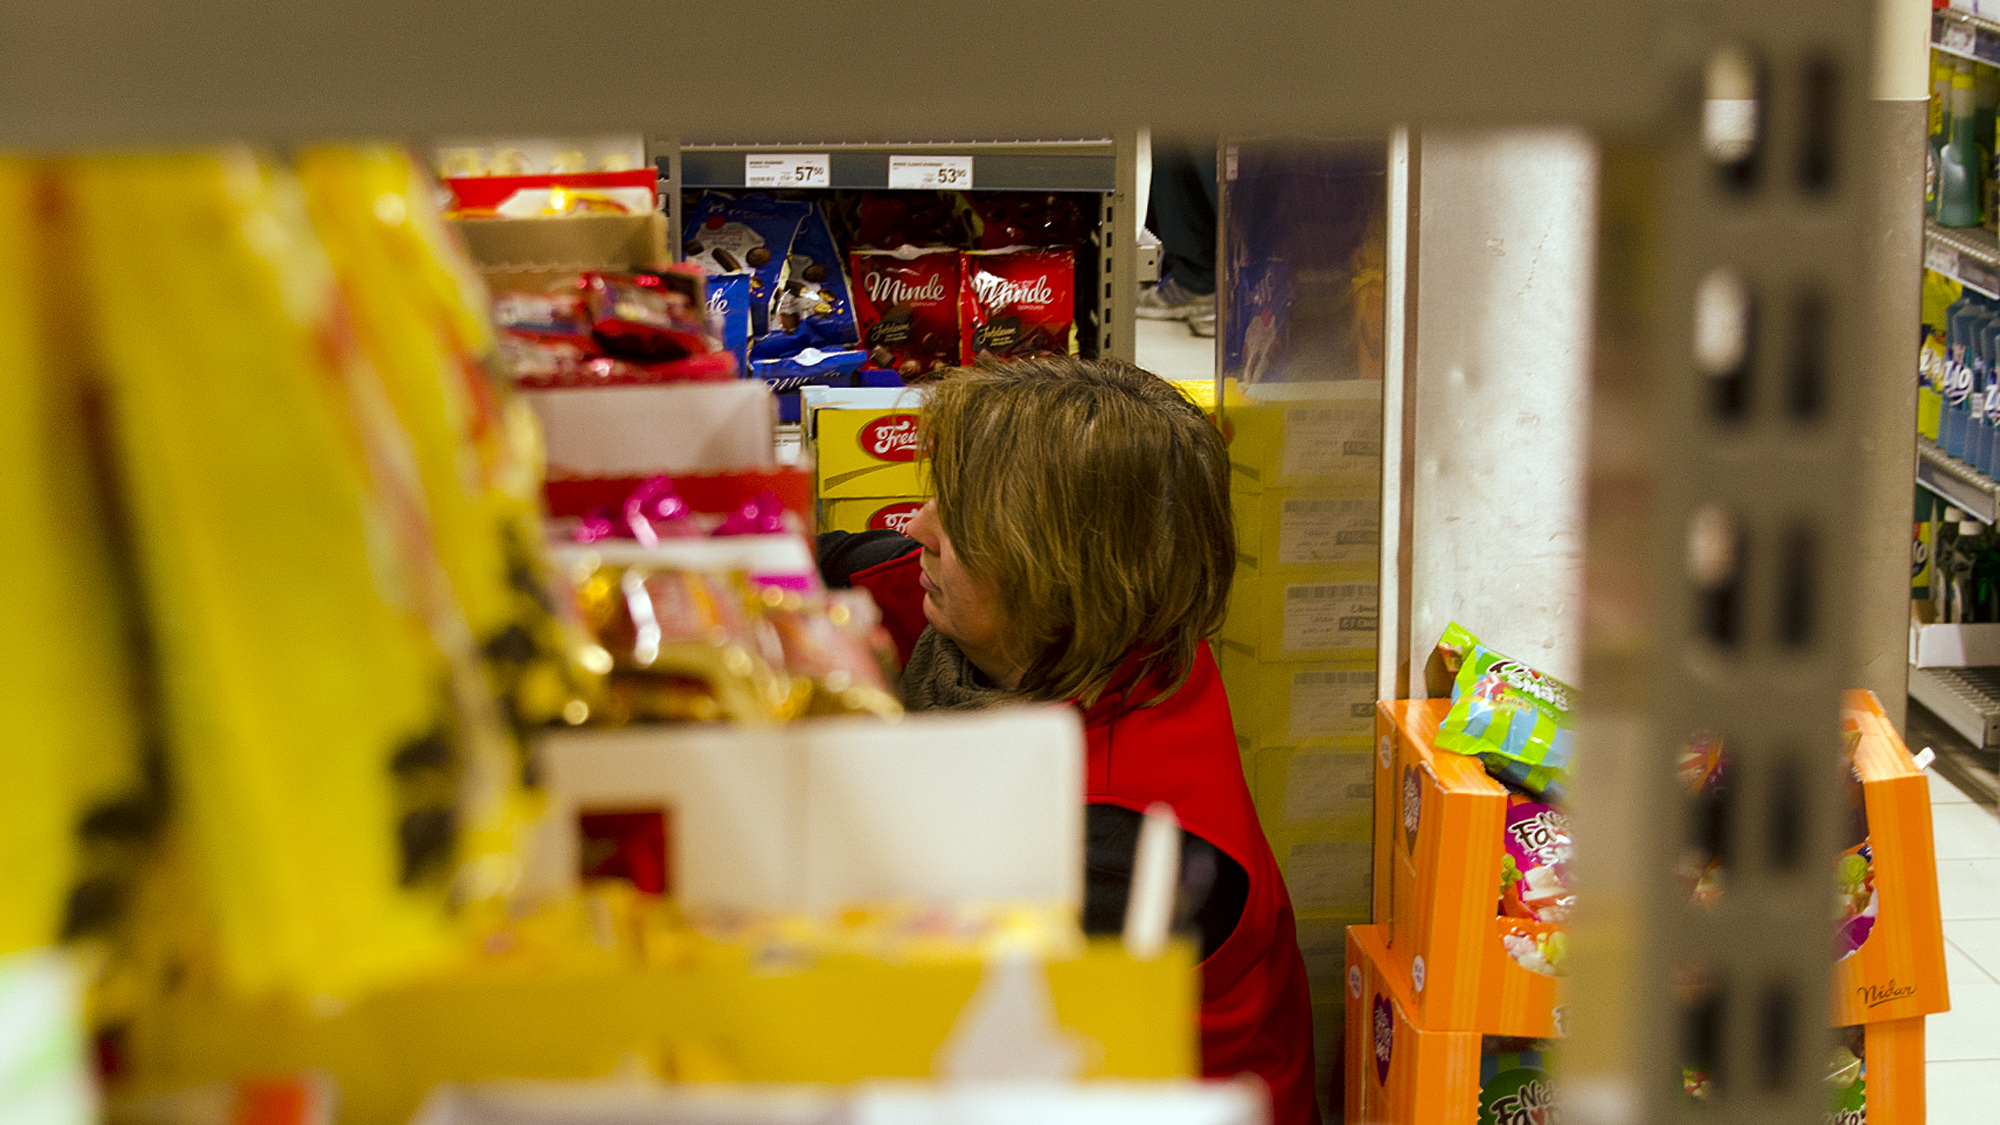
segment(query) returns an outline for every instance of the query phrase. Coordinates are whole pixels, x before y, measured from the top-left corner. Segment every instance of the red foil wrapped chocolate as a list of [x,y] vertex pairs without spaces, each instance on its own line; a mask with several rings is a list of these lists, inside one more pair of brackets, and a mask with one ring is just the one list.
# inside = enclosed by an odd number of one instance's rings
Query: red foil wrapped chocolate
[[862,338],[861,346],[871,366],[896,371],[907,382],[920,381],[961,361],[960,301],[963,282],[962,255],[956,250],[922,250],[906,247],[896,251],[857,251],[849,255],[855,305]]
[[1068,249],[1016,249],[1007,251],[975,252],[965,255],[962,362],[969,363],[983,357],[1003,358],[1044,354],[1068,355],[1074,320],[1074,263]]

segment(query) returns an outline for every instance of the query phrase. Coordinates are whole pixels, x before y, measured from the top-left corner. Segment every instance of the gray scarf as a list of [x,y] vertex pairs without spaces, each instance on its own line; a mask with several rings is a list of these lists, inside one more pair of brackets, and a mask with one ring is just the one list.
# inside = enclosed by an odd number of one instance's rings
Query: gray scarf
[[975,710],[993,706],[1016,698],[1013,694],[991,685],[957,645],[931,627],[925,627],[901,676],[900,687],[905,705],[909,711],[945,710]]

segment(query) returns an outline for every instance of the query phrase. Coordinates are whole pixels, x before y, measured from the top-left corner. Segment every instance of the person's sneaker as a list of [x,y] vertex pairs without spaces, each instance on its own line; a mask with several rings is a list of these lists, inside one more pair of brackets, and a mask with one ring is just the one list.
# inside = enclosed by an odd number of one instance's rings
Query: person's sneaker
[[1206,302],[1205,306],[1190,310],[1186,318],[1187,325],[1193,336],[1212,339],[1216,334],[1217,312],[1213,295],[1201,299]]
[[1211,323],[1214,315],[1215,301],[1213,294],[1196,295],[1181,287],[1175,279],[1168,277],[1153,288],[1142,291],[1138,298],[1134,313],[1140,318],[1158,320],[1186,320],[1193,314],[1205,309]]

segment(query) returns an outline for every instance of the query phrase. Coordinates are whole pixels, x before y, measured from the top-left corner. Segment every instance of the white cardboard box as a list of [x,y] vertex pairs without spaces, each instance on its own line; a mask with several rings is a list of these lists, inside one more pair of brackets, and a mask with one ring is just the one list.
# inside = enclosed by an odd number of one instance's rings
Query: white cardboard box
[[692,908],[824,913],[862,902],[905,901],[937,905],[1021,900],[1081,906],[1084,742],[1078,719],[1067,706],[1000,708],[973,715],[915,715],[893,724],[873,719],[828,719],[775,727],[693,724],[553,733],[540,745],[553,814],[565,825],[552,862],[575,878],[576,812],[663,808],[670,812],[670,886]]
[[1910,660],[1913,667],[1975,667],[2000,665],[2000,623],[1927,625],[1912,621],[1910,638]]
[[542,423],[551,478],[592,478],[715,473],[771,466],[775,459],[776,405],[770,391],[761,379],[720,382],[526,390],[523,395]]

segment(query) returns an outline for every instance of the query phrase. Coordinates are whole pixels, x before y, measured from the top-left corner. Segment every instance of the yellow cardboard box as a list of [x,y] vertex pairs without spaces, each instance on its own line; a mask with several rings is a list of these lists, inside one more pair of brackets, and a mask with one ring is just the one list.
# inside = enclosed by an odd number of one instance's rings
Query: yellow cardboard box
[[868,530],[887,529],[907,534],[908,524],[925,501],[923,496],[898,496],[892,497],[829,500],[821,502],[819,530],[859,532]]
[[917,451],[919,412],[907,406],[865,409],[829,406],[814,410],[810,424],[815,458],[815,493],[820,500],[919,496],[927,492]]
[[1379,586],[1370,567],[1368,581],[1342,577],[1309,578],[1241,572],[1233,584],[1230,610],[1220,634],[1221,648],[1265,662],[1338,661],[1351,664],[1374,662],[1379,612]]
[[1218,665],[1229,701],[1238,744],[1246,749],[1309,745],[1346,740],[1365,747],[1373,731],[1376,676],[1372,649],[1366,661],[1309,661],[1261,662],[1237,646],[1219,646]]
[[1308,569],[1345,578],[1373,579],[1378,571],[1381,534],[1379,484],[1375,477],[1341,476],[1315,484],[1258,491],[1235,487],[1232,496],[1240,565],[1256,571],[1298,573]]
[[1354,745],[1307,748],[1264,748],[1247,752],[1257,776],[1252,795],[1267,833],[1332,832],[1343,838],[1366,838],[1373,820],[1374,758],[1364,739]]
[[1229,441],[1232,481],[1237,487],[1257,491],[1344,476],[1376,477],[1380,471],[1382,424],[1379,381],[1353,380],[1302,384],[1258,385],[1243,406],[1225,406],[1225,434]]
[[1266,831],[1297,914],[1344,914],[1357,921],[1368,915],[1372,898],[1371,845],[1369,823],[1364,818],[1342,830]]

